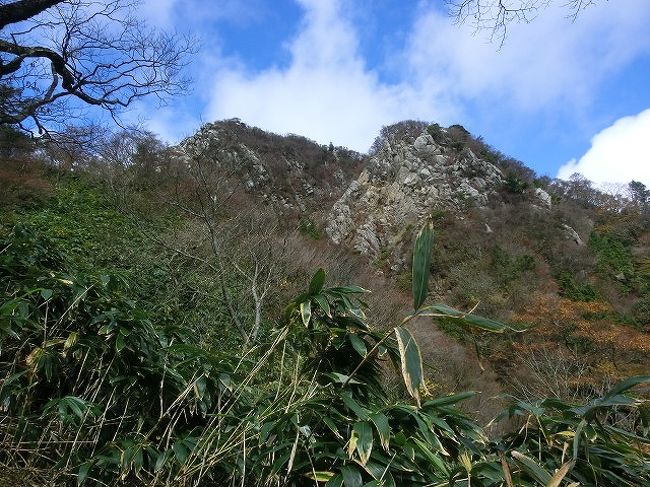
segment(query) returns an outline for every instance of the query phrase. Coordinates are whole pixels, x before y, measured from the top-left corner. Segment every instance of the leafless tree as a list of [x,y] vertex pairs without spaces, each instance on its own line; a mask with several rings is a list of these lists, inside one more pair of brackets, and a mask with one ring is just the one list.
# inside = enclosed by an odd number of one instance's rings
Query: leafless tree
[[[109,196],[113,198],[116,205],[125,211],[129,205],[129,199],[135,189],[136,179],[146,172],[151,172],[150,168],[134,167],[139,163],[146,167],[151,165],[152,160],[144,160],[146,155],[146,148],[153,146],[161,154],[155,154],[152,159],[162,159],[167,149],[157,138],[153,133],[131,129],[124,129],[117,132],[109,132],[101,139],[96,151],[96,156],[92,162],[91,172],[107,185]],[[150,179],[149,184],[155,184],[156,181]]]
[[[488,30],[492,40],[496,40],[502,44],[505,40],[507,33],[508,25],[512,23],[529,23],[544,9],[553,4],[553,0],[447,0],[450,15],[460,23],[468,22],[478,30]],[[598,0],[561,0],[561,6],[566,8],[568,18],[575,20],[582,11],[588,7],[595,4]]]
[[97,156],[97,150],[104,142],[107,132],[106,128],[91,123],[84,125],[66,127],[62,130],[56,133],[52,133],[48,134],[47,140],[40,144],[43,156],[51,166],[66,172],[78,167],[86,166],[89,162]]
[[42,132],[65,126],[68,120],[81,117],[89,105],[107,110],[114,119],[134,101],[146,96],[152,96],[163,102],[168,96],[184,92],[188,82],[182,73],[194,48],[193,38],[161,32],[150,28],[136,17],[137,0],[0,0],[0,125],[15,125],[27,130],[36,128]]
[[[178,188],[173,196],[166,196],[165,202],[188,215],[190,223],[182,236],[165,240],[152,236],[161,244],[184,258],[192,260],[210,270],[230,321],[241,337],[245,347],[257,341],[263,318],[263,312],[278,278],[280,264],[284,256],[285,246],[276,239],[275,219],[259,208],[247,204],[239,205],[231,200],[242,193],[243,189],[234,172],[205,154],[195,154],[189,157],[182,156],[184,170],[177,175]],[[232,286],[234,276],[239,276],[238,280],[246,286],[238,292]],[[252,321],[248,312],[252,307]]]
[[558,347],[539,346],[529,347],[518,356],[518,367],[508,379],[517,396],[530,401],[544,397],[554,397],[563,401],[582,402],[590,400],[596,397],[601,397],[616,383],[616,378],[608,374],[603,374],[595,383],[593,369],[577,351]]
[[[248,285],[254,311],[253,320],[250,330],[245,338],[246,342],[256,342],[262,322],[264,308],[268,297],[272,290],[279,274],[280,260],[278,253],[283,253],[284,248],[277,245],[272,236],[275,229],[268,227],[268,219],[264,214],[252,212],[244,217],[242,222],[238,222],[235,234],[239,242],[239,248],[242,255],[240,259],[229,258],[232,265]],[[264,233],[260,234],[260,228],[265,228]]]

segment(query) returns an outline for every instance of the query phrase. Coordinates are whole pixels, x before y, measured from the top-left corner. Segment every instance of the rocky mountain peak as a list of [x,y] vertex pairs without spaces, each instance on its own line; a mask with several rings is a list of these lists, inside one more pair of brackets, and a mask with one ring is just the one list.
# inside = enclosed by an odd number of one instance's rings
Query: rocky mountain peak
[[408,224],[418,222],[430,216],[433,210],[440,208],[459,211],[468,206],[485,206],[490,195],[504,183],[504,176],[499,168],[478,156],[469,148],[454,144],[445,129],[431,126],[414,136],[386,137],[357,179],[351,182],[347,189],[334,205],[330,213],[326,229],[327,233],[335,243],[348,242],[359,252],[376,257],[382,247],[392,248],[401,237]]

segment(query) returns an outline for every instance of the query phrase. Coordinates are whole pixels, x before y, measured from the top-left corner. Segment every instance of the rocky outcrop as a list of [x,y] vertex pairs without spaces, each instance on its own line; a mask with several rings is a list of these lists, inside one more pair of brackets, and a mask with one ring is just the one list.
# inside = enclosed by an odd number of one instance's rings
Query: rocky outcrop
[[425,132],[413,140],[386,141],[379,151],[371,157],[366,167],[355,181],[351,182],[347,189],[334,205],[327,220],[326,232],[335,243],[349,242],[358,252],[376,257],[383,245],[389,245],[401,236],[407,224],[418,222],[429,217],[435,208],[460,211],[468,206],[483,206],[487,204],[489,196],[503,184],[503,174],[496,166],[478,157],[468,148],[460,150],[436,143],[431,135]]
[[535,200],[537,206],[547,209],[551,209],[552,205],[552,199],[548,192],[540,188],[536,188],[534,192]]
[[582,239],[575,229],[570,226],[566,224],[562,224],[562,230],[564,235],[566,239],[575,242],[579,247],[585,245]]

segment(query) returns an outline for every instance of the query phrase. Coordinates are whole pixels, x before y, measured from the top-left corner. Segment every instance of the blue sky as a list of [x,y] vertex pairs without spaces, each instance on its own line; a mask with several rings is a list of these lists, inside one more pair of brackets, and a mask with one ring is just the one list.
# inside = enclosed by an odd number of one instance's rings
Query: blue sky
[[562,0],[554,2],[529,24],[511,24],[504,46],[489,42],[488,33],[474,31],[470,25],[456,25],[444,10],[443,1],[367,0],[203,0],[145,0],[141,12],[153,25],[193,33],[200,38],[200,50],[190,70],[195,81],[193,92],[161,109],[142,104],[132,116],[146,116],[150,128],[172,143],[194,132],[202,123],[232,117],[274,132],[300,134],[316,140],[366,151],[382,126],[408,118],[448,124],[459,123],[505,153],[519,159],[543,175],[567,177],[577,171],[598,182],[613,183],[638,179],[650,186],[650,110],[650,20],[650,0],[599,1],[571,23]]

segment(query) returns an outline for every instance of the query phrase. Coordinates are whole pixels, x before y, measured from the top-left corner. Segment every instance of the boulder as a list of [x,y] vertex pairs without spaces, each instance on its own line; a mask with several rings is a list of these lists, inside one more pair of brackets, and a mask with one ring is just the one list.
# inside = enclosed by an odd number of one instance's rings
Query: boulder
[[538,205],[548,209],[552,208],[552,199],[550,195],[544,190],[540,188],[536,188],[534,194],[536,201]]
[[583,240],[581,238],[577,232],[570,226],[566,224],[562,224],[562,228],[565,236],[568,239],[573,241],[579,246],[583,246],[584,244]]

